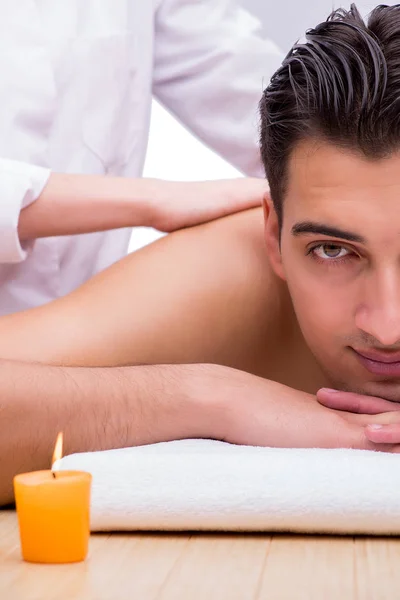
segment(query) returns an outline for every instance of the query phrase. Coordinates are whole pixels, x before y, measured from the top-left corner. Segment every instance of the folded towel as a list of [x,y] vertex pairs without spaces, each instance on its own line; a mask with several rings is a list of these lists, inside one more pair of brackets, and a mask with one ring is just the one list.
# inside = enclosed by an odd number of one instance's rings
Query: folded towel
[[400,534],[400,456],[370,451],[339,449],[283,449],[241,446],[210,440],[182,440],[124,449],[71,455],[60,460],[56,468],[89,471],[93,476],[91,519],[92,530],[197,530],[313,532],[343,534]]

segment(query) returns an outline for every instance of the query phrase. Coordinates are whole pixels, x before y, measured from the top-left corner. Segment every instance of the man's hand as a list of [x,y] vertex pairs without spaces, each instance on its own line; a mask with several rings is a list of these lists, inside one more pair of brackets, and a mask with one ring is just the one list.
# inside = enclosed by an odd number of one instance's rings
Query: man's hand
[[365,434],[368,440],[376,444],[400,444],[400,421],[397,416],[400,410],[400,403],[389,401],[381,398],[336,390],[322,388],[317,393],[317,398],[321,405],[336,411],[344,411],[366,415],[370,415],[370,422],[365,425]]
[[151,226],[160,231],[169,232],[203,223],[247,209],[262,206],[263,197],[270,190],[267,183],[264,179],[250,178],[236,178],[238,179],[197,182],[177,182],[159,181],[159,187],[150,203],[151,214],[149,220]]
[[328,408],[319,404],[314,396],[243,372],[211,365],[205,365],[201,382],[197,380],[199,371],[194,371],[192,385],[196,385],[196,392],[211,399],[215,398],[221,409],[221,417],[216,425],[215,437],[233,443],[259,446],[288,447],[353,448],[379,450],[390,452],[400,452],[400,446],[392,445],[400,442],[400,437],[389,445],[388,441],[375,440],[365,436],[371,425],[378,423],[394,423],[400,432],[400,412],[393,412],[378,416],[345,412]]

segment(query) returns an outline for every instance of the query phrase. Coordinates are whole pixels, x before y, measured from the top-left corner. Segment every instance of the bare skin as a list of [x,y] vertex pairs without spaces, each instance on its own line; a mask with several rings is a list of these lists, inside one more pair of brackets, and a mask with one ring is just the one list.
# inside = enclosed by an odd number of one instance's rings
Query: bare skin
[[261,209],[254,209],[187,231],[182,231],[161,240],[124,259],[92,279],[73,293],[46,306],[0,318],[0,356],[4,358],[68,366],[114,366],[171,363],[216,363],[240,369],[312,394],[326,383],[299,330],[286,285],[275,275],[270,266],[263,234],[263,217]]
[[288,447],[343,447],[400,452],[398,441],[388,440],[371,441],[365,436],[365,428],[373,423],[400,425],[400,411],[377,414],[355,414],[322,406],[316,400],[315,393],[327,383],[301,334],[285,282],[271,269],[264,241],[262,215],[257,209],[169,236],[119,262],[70,295],[43,307],[0,318],[0,505],[12,501],[12,478],[16,473],[49,467],[57,431],[64,430],[66,453],[91,451],[194,437],[207,437],[242,444]]
[[169,232],[206,222],[243,210],[261,205],[262,197],[269,187],[263,180],[255,178],[199,182],[174,182],[143,178],[138,179],[81,174],[64,174],[52,173],[44,189],[38,199],[21,211],[18,226],[18,233],[21,241],[29,241],[42,237],[79,234],[135,226],[144,226],[153,227],[161,231]]
[[[120,447],[191,437],[207,437],[240,444],[292,447],[341,447],[400,452],[400,410],[396,410],[400,387],[396,363],[400,345],[400,294],[398,216],[400,154],[373,162],[320,142],[308,142],[298,146],[292,160],[281,233],[274,207],[266,201],[264,225],[261,211],[256,209],[172,234],[109,268],[70,295],[43,307],[0,319],[0,504],[12,500],[12,476],[18,472],[48,467],[57,431],[64,430],[67,453]],[[372,353],[385,362],[360,360],[356,352]],[[342,389],[336,401],[326,387]]]

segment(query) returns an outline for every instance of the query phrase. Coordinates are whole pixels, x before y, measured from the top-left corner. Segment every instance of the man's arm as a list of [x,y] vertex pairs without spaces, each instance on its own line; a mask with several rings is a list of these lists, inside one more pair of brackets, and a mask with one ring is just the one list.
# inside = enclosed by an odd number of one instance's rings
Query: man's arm
[[[65,453],[111,449],[186,438],[213,438],[237,444],[283,447],[324,447],[380,448],[365,439],[364,427],[378,417],[367,415],[350,415],[331,410],[318,404],[313,396],[241,371],[216,365],[175,365],[102,368],[69,368],[2,361],[0,367],[0,506],[13,500],[12,479],[16,473],[49,468],[57,432],[64,431]],[[400,423],[400,413],[392,413],[391,421]],[[399,446],[385,446],[383,450],[398,452]]]
[[217,411],[209,396],[200,397],[190,391],[190,374],[193,368],[184,366],[154,366],[123,368],[66,368],[8,361],[0,361],[0,506],[13,500],[12,478],[17,473],[50,468],[56,436],[59,431],[64,431],[65,453],[70,453],[126,447],[189,437],[216,437]]

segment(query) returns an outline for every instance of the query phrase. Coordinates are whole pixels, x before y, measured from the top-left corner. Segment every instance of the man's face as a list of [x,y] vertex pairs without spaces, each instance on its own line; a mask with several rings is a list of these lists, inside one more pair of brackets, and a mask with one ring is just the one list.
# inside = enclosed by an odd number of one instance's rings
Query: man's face
[[272,262],[277,273],[286,280],[300,327],[307,343],[334,387],[400,401],[400,153],[383,160],[369,160],[326,143],[307,141],[298,145],[290,159],[287,192],[285,196],[280,251],[277,236],[276,214],[270,210],[266,225],[267,239],[274,248]]

